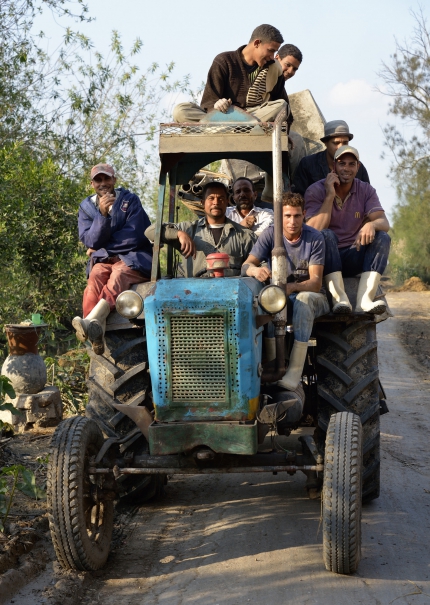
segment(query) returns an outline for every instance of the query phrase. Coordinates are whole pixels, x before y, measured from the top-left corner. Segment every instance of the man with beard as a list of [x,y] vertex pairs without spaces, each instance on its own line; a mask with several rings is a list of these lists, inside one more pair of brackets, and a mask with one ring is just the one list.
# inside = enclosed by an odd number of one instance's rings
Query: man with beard
[[390,238],[387,232],[390,226],[375,190],[371,185],[356,178],[360,167],[358,151],[353,146],[346,145],[339,148],[334,155],[333,171],[329,173],[325,179],[320,180],[309,187],[305,195],[305,207],[307,215],[307,224],[322,232],[325,240],[326,252],[324,277],[326,285],[333,298],[333,313],[351,313],[352,306],[344,290],[343,276],[352,277],[361,274],[357,295],[356,312],[367,312],[380,315],[387,309],[383,301],[374,300],[379,283],[387,264],[390,247]]
[[226,216],[233,221],[238,223],[242,226],[253,231],[258,236],[268,227],[273,224],[274,217],[272,209],[265,209],[255,206],[254,203],[257,197],[257,193],[254,189],[254,185],[252,181],[245,177],[239,177],[233,184],[233,199],[236,205],[235,207],[228,207],[226,211]]
[[[193,277],[203,275],[207,267],[206,256],[213,253],[227,253],[230,258],[230,269],[226,269],[225,276],[240,275],[242,264],[249,254],[257,238],[253,232],[226,217],[226,210],[228,202],[228,190],[222,182],[209,182],[203,187],[202,198],[204,205],[205,216],[192,222],[186,221],[176,224],[163,224],[161,231],[161,242],[171,245],[182,253],[186,261],[179,266],[179,274],[183,277]],[[154,241],[155,233],[155,225],[151,225],[144,233],[150,241]]]
[[150,278],[152,259],[152,246],[143,233],[150,223],[138,196],[121,187],[115,189],[116,180],[114,168],[107,164],[98,164],[91,169],[91,183],[96,195],[88,196],[79,207],[78,219],[79,239],[86,246],[89,259],[87,267],[88,283],[83,296],[83,318],[76,316],[72,322],[78,339],[83,342],[89,339],[96,354],[102,354],[104,350],[104,334],[107,316],[114,309],[117,296],[132,285],[146,281]]

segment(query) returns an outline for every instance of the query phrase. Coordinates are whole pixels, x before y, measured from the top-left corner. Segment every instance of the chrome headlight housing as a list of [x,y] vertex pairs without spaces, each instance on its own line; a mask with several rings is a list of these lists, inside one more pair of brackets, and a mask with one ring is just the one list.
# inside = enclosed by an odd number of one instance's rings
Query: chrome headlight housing
[[258,297],[258,301],[260,305],[267,313],[274,314],[278,313],[283,310],[287,303],[287,299],[286,292],[280,287],[276,285],[271,284],[263,288],[260,293]]
[[143,300],[141,296],[136,292],[132,290],[127,290],[118,295],[116,302],[116,309],[121,316],[127,319],[133,319],[137,317],[142,313],[143,309]]

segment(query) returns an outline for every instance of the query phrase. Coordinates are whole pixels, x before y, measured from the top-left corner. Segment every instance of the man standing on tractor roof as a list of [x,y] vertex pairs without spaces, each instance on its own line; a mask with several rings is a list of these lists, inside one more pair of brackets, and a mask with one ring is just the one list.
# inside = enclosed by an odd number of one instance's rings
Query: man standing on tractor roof
[[253,182],[246,177],[240,177],[234,181],[232,188],[233,190],[233,199],[236,205],[235,207],[231,206],[226,209],[226,216],[233,221],[238,223],[245,228],[252,230],[258,237],[268,227],[273,224],[274,217],[273,210],[255,206],[254,204],[258,194],[255,190]]
[[351,277],[361,273],[357,296],[355,312],[367,312],[381,315],[387,309],[383,301],[374,301],[379,282],[387,264],[391,241],[388,233],[390,226],[375,190],[371,185],[358,179],[357,175],[360,168],[359,153],[354,147],[347,145],[341,147],[335,152],[333,170],[325,178],[310,186],[305,193],[307,224],[323,233],[326,245],[325,282],[334,300],[333,313],[351,313],[352,306],[344,290],[343,276]]
[[[230,105],[238,106],[264,122],[274,120],[279,111],[289,103],[284,86],[284,77],[281,65],[274,57],[284,39],[278,29],[270,25],[264,24],[259,26],[253,31],[249,43],[234,51],[224,52],[216,56],[208,73],[207,81],[200,106],[194,103],[180,103],[173,109],[173,119],[177,122],[198,122],[210,111],[214,109],[226,113]],[[292,122],[291,115],[288,123]]]
[[[289,267],[287,282],[287,295],[293,306],[294,343],[286,373],[277,385],[287,390],[294,390],[299,386],[307,351],[308,343],[315,318],[329,313],[329,305],[326,297],[322,290],[322,285],[325,256],[325,248],[324,239],[318,231],[304,223],[304,200],[299,194],[284,193],[282,199],[283,211],[283,242],[287,252],[287,260]],[[242,268],[242,275],[254,277],[263,283],[271,276],[271,254],[274,247],[274,227],[270,226],[259,238]],[[266,338],[266,354],[269,360],[274,358],[275,339]],[[270,265],[266,267],[260,266],[264,260]]]
[[[292,187],[293,191],[303,196],[309,186],[318,181],[326,178],[329,172],[333,170],[335,153],[338,148],[349,144],[354,135],[350,133],[348,124],[342,120],[333,120],[325,124],[324,129],[324,136],[320,140],[326,145],[326,150],[302,158],[294,174]],[[356,178],[364,182],[369,183],[369,177],[366,168],[360,163],[358,172]]]
[[[181,277],[191,277],[204,274],[206,270],[206,256],[213,253],[227,253],[230,258],[230,269],[225,271],[226,276],[240,275],[241,266],[249,254],[257,238],[253,232],[226,217],[226,211],[228,203],[228,190],[222,182],[209,182],[203,187],[202,198],[204,205],[205,216],[193,222],[187,221],[176,224],[162,224],[161,241],[168,244],[181,251],[186,260],[180,267]],[[153,242],[155,234],[155,225],[151,225],[144,234]]]
[[115,189],[116,180],[114,168],[107,164],[98,164],[91,169],[91,184],[96,194],[86,198],[79,207],[78,219],[79,239],[87,248],[88,261],[87,270],[88,283],[83,296],[83,318],[75,317],[72,322],[78,339],[83,342],[89,339],[96,354],[102,354],[104,350],[104,334],[107,315],[114,309],[117,296],[123,291],[129,289],[131,285],[147,281],[150,276],[152,260],[152,246],[143,231],[151,224],[138,196],[121,187]]

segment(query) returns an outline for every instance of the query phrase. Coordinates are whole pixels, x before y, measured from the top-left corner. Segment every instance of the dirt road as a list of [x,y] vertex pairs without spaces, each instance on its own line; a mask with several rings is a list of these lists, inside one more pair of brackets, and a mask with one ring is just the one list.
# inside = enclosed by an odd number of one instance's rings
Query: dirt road
[[[406,318],[399,313],[404,294],[393,294],[389,297],[391,306],[398,318],[384,322],[378,326],[381,379],[386,391],[390,413],[382,417],[382,493],[380,498],[364,508],[362,560],[358,572],[352,576],[339,576],[326,572],[322,560],[322,538],[319,529],[320,502],[308,500],[304,486],[305,476],[233,475],[209,477],[179,477],[169,482],[165,497],[160,503],[140,508],[125,531],[123,544],[112,554],[106,569],[91,578],[82,603],[110,605],[240,605],[249,603],[255,605],[293,604],[302,605],[374,605],[419,605],[430,604],[430,455],[428,437],[430,430],[430,379],[396,337]],[[43,602],[36,599],[28,601],[30,593],[15,596],[15,603],[25,604]],[[420,297],[430,304],[430,293],[421,293]]]

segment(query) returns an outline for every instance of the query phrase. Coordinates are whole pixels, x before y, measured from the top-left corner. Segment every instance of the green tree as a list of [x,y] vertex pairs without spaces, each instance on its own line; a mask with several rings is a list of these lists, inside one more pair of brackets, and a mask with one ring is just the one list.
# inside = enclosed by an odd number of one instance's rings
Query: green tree
[[413,132],[409,137],[392,124],[388,124],[384,130],[387,146],[392,155],[391,175],[397,189],[399,200],[393,215],[393,253],[390,261],[394,272],[400,280],[415,275],[430,281],[430,247],[427,242],[430,229],[430,30],[422,10],[416,13],[412,13],[415,19],[415,27],[410,39],[402,43],[396,40],[396,51],[391,57],[391,62],[383,65],[379,74],[385,85],[379,91],[392,98],[389,113],[401,122],[407,132]]
[[40,160],[36,154],[20,143],[0,150],[0,187],[4,193],[0,209],[0,253],[3,259],[1,287],[0,324],[22,320],[37,311],[53,324],[70,325],[70,318],[80,309],[80,296],[85,284],[85,253],[78,246],[76,219],[78,206],[85,193],[81,184],[61,174],[57,164],[49,157]]
[[51,97],[55,97],[54,83],[58,66],[53,69],[48,58],[41,45],[42,34],[36,36],[33,31],[35,17],[44,10],[50,10],[56,18],[66,17],[75,21],[87,21],[91,20],[87,15],[88,9],[82,0],[0,0],[0,29],[2,33],[2,42],[0,49],[0,145],[17,139],[31,141],[49,126],[48,116],[41,109]]
[[126,52],[117,31],[112,33],[110,51],[106,57],[96,50],[88,38],[66,27],[64,41],[55,56],[47,56],[42,47],[44,39],[35,36],[32,29],[37,13],[45,9],[73,24],[80,20],[91,20],[83,0],[0,0],[0,25],[4,34],[0,52],[0,185],[2,192],[0,211],[0,251],[3,263],[0,275],[0,349],[4,343],[2,324],[21,320],[38,311],[52,325],[70,327],[71,318],[80,311],[82,291],[85,286],[85,253],[77,242],[77,211],[79,203],[89,192],[88,172],[91,166],[101,161],[113,163],[119,175],[119,183],[134,190],[144,202],[152,198],[152,188],[148,184],[155,170],[153,142],[162,113],[163,98],[171,92],[188,89],[188,78],[173,80],[173,63],[162,69],[154,62],[142,74],[135,63],[136,56],[142,49],[142,41],[136,40]]

